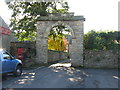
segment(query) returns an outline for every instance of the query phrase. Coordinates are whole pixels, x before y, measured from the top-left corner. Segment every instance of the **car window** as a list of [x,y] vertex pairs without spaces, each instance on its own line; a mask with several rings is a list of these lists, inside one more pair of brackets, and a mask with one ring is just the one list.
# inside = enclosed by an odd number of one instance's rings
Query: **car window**
[[3,53],[3,59],[11,59],[9,54],[5,53]]

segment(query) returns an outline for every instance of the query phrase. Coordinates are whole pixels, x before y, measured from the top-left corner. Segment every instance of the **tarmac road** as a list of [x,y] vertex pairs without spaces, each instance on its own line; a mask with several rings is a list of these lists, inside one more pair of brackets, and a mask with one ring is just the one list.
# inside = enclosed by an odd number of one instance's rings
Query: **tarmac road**
[[120,80],[120,78],[118,76],[118,71],[113,69],[87,69],[79,68],[69,67],[72,65],[69,63],[59,63],[46,67],[42,67],[32,70],[25,70],[22,76],[20,77],[14,77],[10,75],[6,79],[2,81],[2,87],[5,88],[118,88],[118,80]]

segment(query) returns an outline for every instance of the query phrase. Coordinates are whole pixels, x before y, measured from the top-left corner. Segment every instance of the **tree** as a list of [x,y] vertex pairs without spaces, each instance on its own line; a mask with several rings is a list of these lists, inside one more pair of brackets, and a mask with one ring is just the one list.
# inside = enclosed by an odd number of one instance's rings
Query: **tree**
[[[63,13],[67,12],[69,8],[68,5],[68,3],[66,2],[14,2],[16,1],[12,2],[8,5],[10,9],[14,10],[13,11],[12,18],[11,17],[11,22],[10,26],[13,31],[14,31],[15,35],[20,41],[29,40],[33,40],[32,38],[36,37],[36,26],[37,18],[39,18],[41,16],[45,16],[49,13],[61,13],[59,12]],[[61,7],[61,9],[58,8],[58,5],[62,6]]]
[[118,31],[107,31],[109,32],[105,31],[101,31],[99,32],[92,30],[90,31],[86,34],[84,36],[84,49],[97,50],[118,50],[116,49],[120,48],[120,41],[119,43],[120,40],[119,36],[120,38],[120,32]]
[[65,37],[59,38],[59,36],[55,38],[57,39],[53,39],[52,35],[50,38],[49,36],[48,43],[48,49],[50,50],[61,51],[65,51],[66,49],[67,41]]
[[66,38],[66,35],[70,35],[71,34],[69,29],[67,27],[66,28],[64,24],[59,24],[61,25],[54,26],[50,31],[50,33],[48,37],[49,38],[48,41],[48,49],[52,50],[61,51],[65,51],[68,44],[68,42]]

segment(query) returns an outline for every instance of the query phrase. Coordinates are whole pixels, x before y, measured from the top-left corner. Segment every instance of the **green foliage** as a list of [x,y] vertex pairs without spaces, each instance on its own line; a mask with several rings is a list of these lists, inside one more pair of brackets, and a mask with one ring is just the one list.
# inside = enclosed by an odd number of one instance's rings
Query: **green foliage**
[[[49,13],[61,13],[59,12],[63,13],[67,12],[69,8],[67,2],[16,2],[14,1],[12,2],[8,5],[11,10],[13,10],[12,19],[11,17],[11,22],[10,26],[13,31],[15,32],[15,36],[21,41],[28,40],[33,40],[34,37],[35,39],[36,34],[35,36],[36,32],[36,26],[37,18],[39,18],[41,16],[45,16]],[[58,6],[59,4],[60,8]]]
[[112,31],[106,32],[108,31],[101,31],[99,32],[92,30],[90,31],[86,34],[84,36],[84,49],[95,50],[118,50],[116,49],[120,48],[120,32],[118,31]]

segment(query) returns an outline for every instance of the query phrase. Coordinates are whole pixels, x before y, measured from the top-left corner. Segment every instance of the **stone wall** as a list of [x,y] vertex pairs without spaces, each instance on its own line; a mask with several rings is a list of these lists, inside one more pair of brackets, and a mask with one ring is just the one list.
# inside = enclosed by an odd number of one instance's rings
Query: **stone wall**
[[[22,41],[21,42],[19,41],[17,42],[11,42],[10,53],[17,58],[21,59],[23,63],[23,67],[30,67],[32,65],[37,63],[35,63],[36,57],[36,42],[34,42],[24,41],[26,42]],[[18,51],[19,48],[22,48],[23,49],[22,54],[19,54]],[[22,58],[22,59],[18,57],[21,56]]]
[[[84,50],[84,55],[83,66],[87,68],[118,68],[118,61],[120,58],[120,52],[116,51],[112,51],[108,50],[105,51],[101,50],[97,51],[91,50]],[[11,48],[10,50],[11,54],[17,57],[17,48],[21,48],[19,47],[26,48],[30,48],[30,50],[27,54],[27,55],[29,57],[25,58],[26,59],[22,62],[26,63],[27,66],[29,66],[33,64],[37,64],[35,63],[36,59],[36,43],[34,42],[11,42]],[[47,59],[48,57],[48,62],[53,63],[51,62],[56,62],[60,60],[68,59],[68,53],[64,52],[63,52],[48,50],[47,55],[48,55]],[[25,62],[26,61],[28,62]]]
[[[28,67],[33,64],[36,64],[36,42],[11,42],[10,53],[17,58],[18,58],[18,48],[23,48],[23,50],[26,49],[30,48],[29,49],[29,51],[23,53],[22,56],[23,54],[23,60],[22,58],[23,65]],[[47,55],[48,53],[48,58],[47,56],[48,60],[48,63],[56,62],[60,60],[63,60],[68,58],[68,53],[66,52],[62,52],[58,51],[48,50]]]
[[84,67],[91,68],[118,68],[118,59],[120,59],[120,52],[116,51],[112,51],[108,50],[105,51],[101,50],[97,51],[91,50],[85,50],[84,53]]
[[[32,52],[34,48],[34,50],[36,50],[36,42],[23,41],[20,41],[16,42],[11,42],[10,45],[11,43],[10,48],[10,53],[15,56],[17,57],[17,49],[20,48],[28,48],[32,49]],[[35,51],[34,51],[35,54],[37,52]]]
[[63,52],[59,51],[48,50],[48,62],[55,62],[61,60],[68,59],[68,53],[67,52]]

